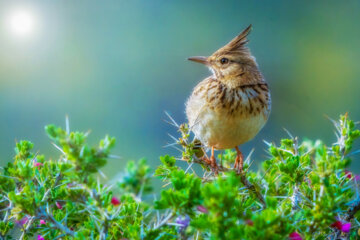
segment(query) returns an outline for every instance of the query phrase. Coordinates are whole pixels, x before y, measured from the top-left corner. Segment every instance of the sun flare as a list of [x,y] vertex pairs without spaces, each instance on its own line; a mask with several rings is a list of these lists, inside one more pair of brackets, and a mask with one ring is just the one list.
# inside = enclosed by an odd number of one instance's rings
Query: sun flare
[[7,21],[7,25],[10,32],[14,35],[19,37],[23,37],[32,35],[34,33],[36,25],[36,20],[34,15],[30,10],[26,9],[16,9],[9,13]]

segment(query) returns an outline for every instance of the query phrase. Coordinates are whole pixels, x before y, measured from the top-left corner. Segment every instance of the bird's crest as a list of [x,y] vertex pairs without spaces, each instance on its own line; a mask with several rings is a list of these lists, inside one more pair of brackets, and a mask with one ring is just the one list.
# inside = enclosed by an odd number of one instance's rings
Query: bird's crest
[[228,52],[241,52],[248,49],[245,47],[246,43],[248,43],[249,40],[247,38],[248,34],[251,32],[252,26],[251,24],[237,36],[233,39],[227,44],[223,47],[218,50],[217,52],[223,52],[221,53]]

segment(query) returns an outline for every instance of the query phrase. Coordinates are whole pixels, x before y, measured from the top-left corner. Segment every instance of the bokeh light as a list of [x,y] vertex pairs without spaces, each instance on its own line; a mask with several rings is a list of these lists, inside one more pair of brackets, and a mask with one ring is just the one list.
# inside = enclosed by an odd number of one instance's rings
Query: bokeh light
[[36,17],[35,17],[33,12],[29,9],[22,8],[18,8],[10,11],[9,11],[6,23],[9,30],[12,34],[18,37],[23,37],[30,36],[35,33],[36,23]]

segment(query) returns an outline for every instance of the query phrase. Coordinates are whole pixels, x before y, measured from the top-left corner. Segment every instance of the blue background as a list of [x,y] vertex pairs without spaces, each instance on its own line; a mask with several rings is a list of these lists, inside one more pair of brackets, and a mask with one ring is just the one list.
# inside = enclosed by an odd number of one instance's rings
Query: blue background
[[[275,142],[287,135],[283,128],[302,138],[322,138],[329,144],[335,141],[332,125],[325,115],[337,119],[339,114],[349,111],[351,119],[360,120],[359,98],[360,76],[359,60],[360,56],[360,1],[188,1],[132,0],[84,1],[0,1],[0,160],[1,166],[12,159],[15,140],[28,139],[35,143],[35,150],[55,158],[58,153],[45,135],[44,125],[53,123],[64,126],[65,114],[69,114],[71,130],[92,130],[89,142],[94,143],[107,133],[118,138],[114,153],[123,157],[123,160],[111,160],[104,170],[108,175],[113,175],[124,167],[126,160],[146,157],[154,168],[158,163],[158,155],[169,154],[180,155],[178,151],[163,146],[172,141],[166,133],[177,134],[176,130],[164,121],[166,109],[179,123],[185,122],[184,103],[195,85],[210,73],[204,66],[186,61],[187,56],[208,55],[226,43],[251,23],[253,27],[249,44],[271,89],[273,102],[271,116],[266,126],[254,140],[241,146],[246,155],[254,147],[257,163],[266,156],[264,140]],[[11,35],[7,29],[5,19],[8,13],[17,8],[31,9],[37,20],[37,31],[31,37],[17,38]],[[353,170],[358,173],[359,163],[353,162]]]

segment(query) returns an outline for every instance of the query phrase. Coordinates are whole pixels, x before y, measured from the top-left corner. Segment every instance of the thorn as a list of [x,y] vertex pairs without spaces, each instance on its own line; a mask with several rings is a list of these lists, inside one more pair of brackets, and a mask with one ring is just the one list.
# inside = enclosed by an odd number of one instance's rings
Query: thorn
[[89,136],[91,132],[91,130],[89,130],[85,133],[85,137]]
[[272,144],[271,143],[266,141],[267,140],[263,140],[263,141],[267,146],[271,146]]
[[176,142],[174,143],[170,143],[163,146],[163,148],[172,147],[170,146],[178,145],[178,143]]
[[68,136],[70,133],[69,118],[68,114],[66,114],[65,118],[65,120],[66,132]]
[[285,128],[282,129],[292,138],[290,139],[294,139],[294,138],[290,132]]
[[348,154],[347,157],[358,154],[360,153],[360,149],[355,151],[354,151]]
[[188,167],[185,171],[186,174],[191,168],[193,164],[193,161],[191,164],[190,163]]
[[249,164],[247,171],[247,173],[254,162],[254,160],[252,160]]
[[334,124],[336,124],[338,123],[327,115],[325,113],[324,116],[326,118]]
[[107,180],[109,178],[100,170],[98,170],[98,172],[103,178]]
[[54,143],[52,142],[51,144],[62,153],[65,155],[65,152],[58,146]]
[[172,126],[176,127],[178,127],[171,122],[166,120],[163,120],[164,122]]
[[[244,162],[248,164],[249,164],[250,160],[251,157],[255,150],[255,148],[253,148],[250,152],[246,158]],[[249,166],[250,168],[250,165]]]
[[183,152],[182,149],[179,148],[175,146],[170,146],[173,148],[181,152]]
[[279,149],[279,151],[287,152],[288,153],[292,155],[293,156],[294,156],[296,155],[292,152],[288,150],[284,149]]
[[167,111],[164,111],[168,118],[171,120],[172,124],[170,123],[172,125],[178,128],[179,128],[179,126],[176,122],[170,115]]
[[168,133],[168,137],[169,135],[174,141],[178,142],[178,138],[177,140],[175,137]]
[[169,182],[165,184],[161,187],[163,188],[171,184],[171,182]]
[[108,158],[113,159],[122,159],[122,157],[117,155],[110,154],[109,156],[108,154]]

